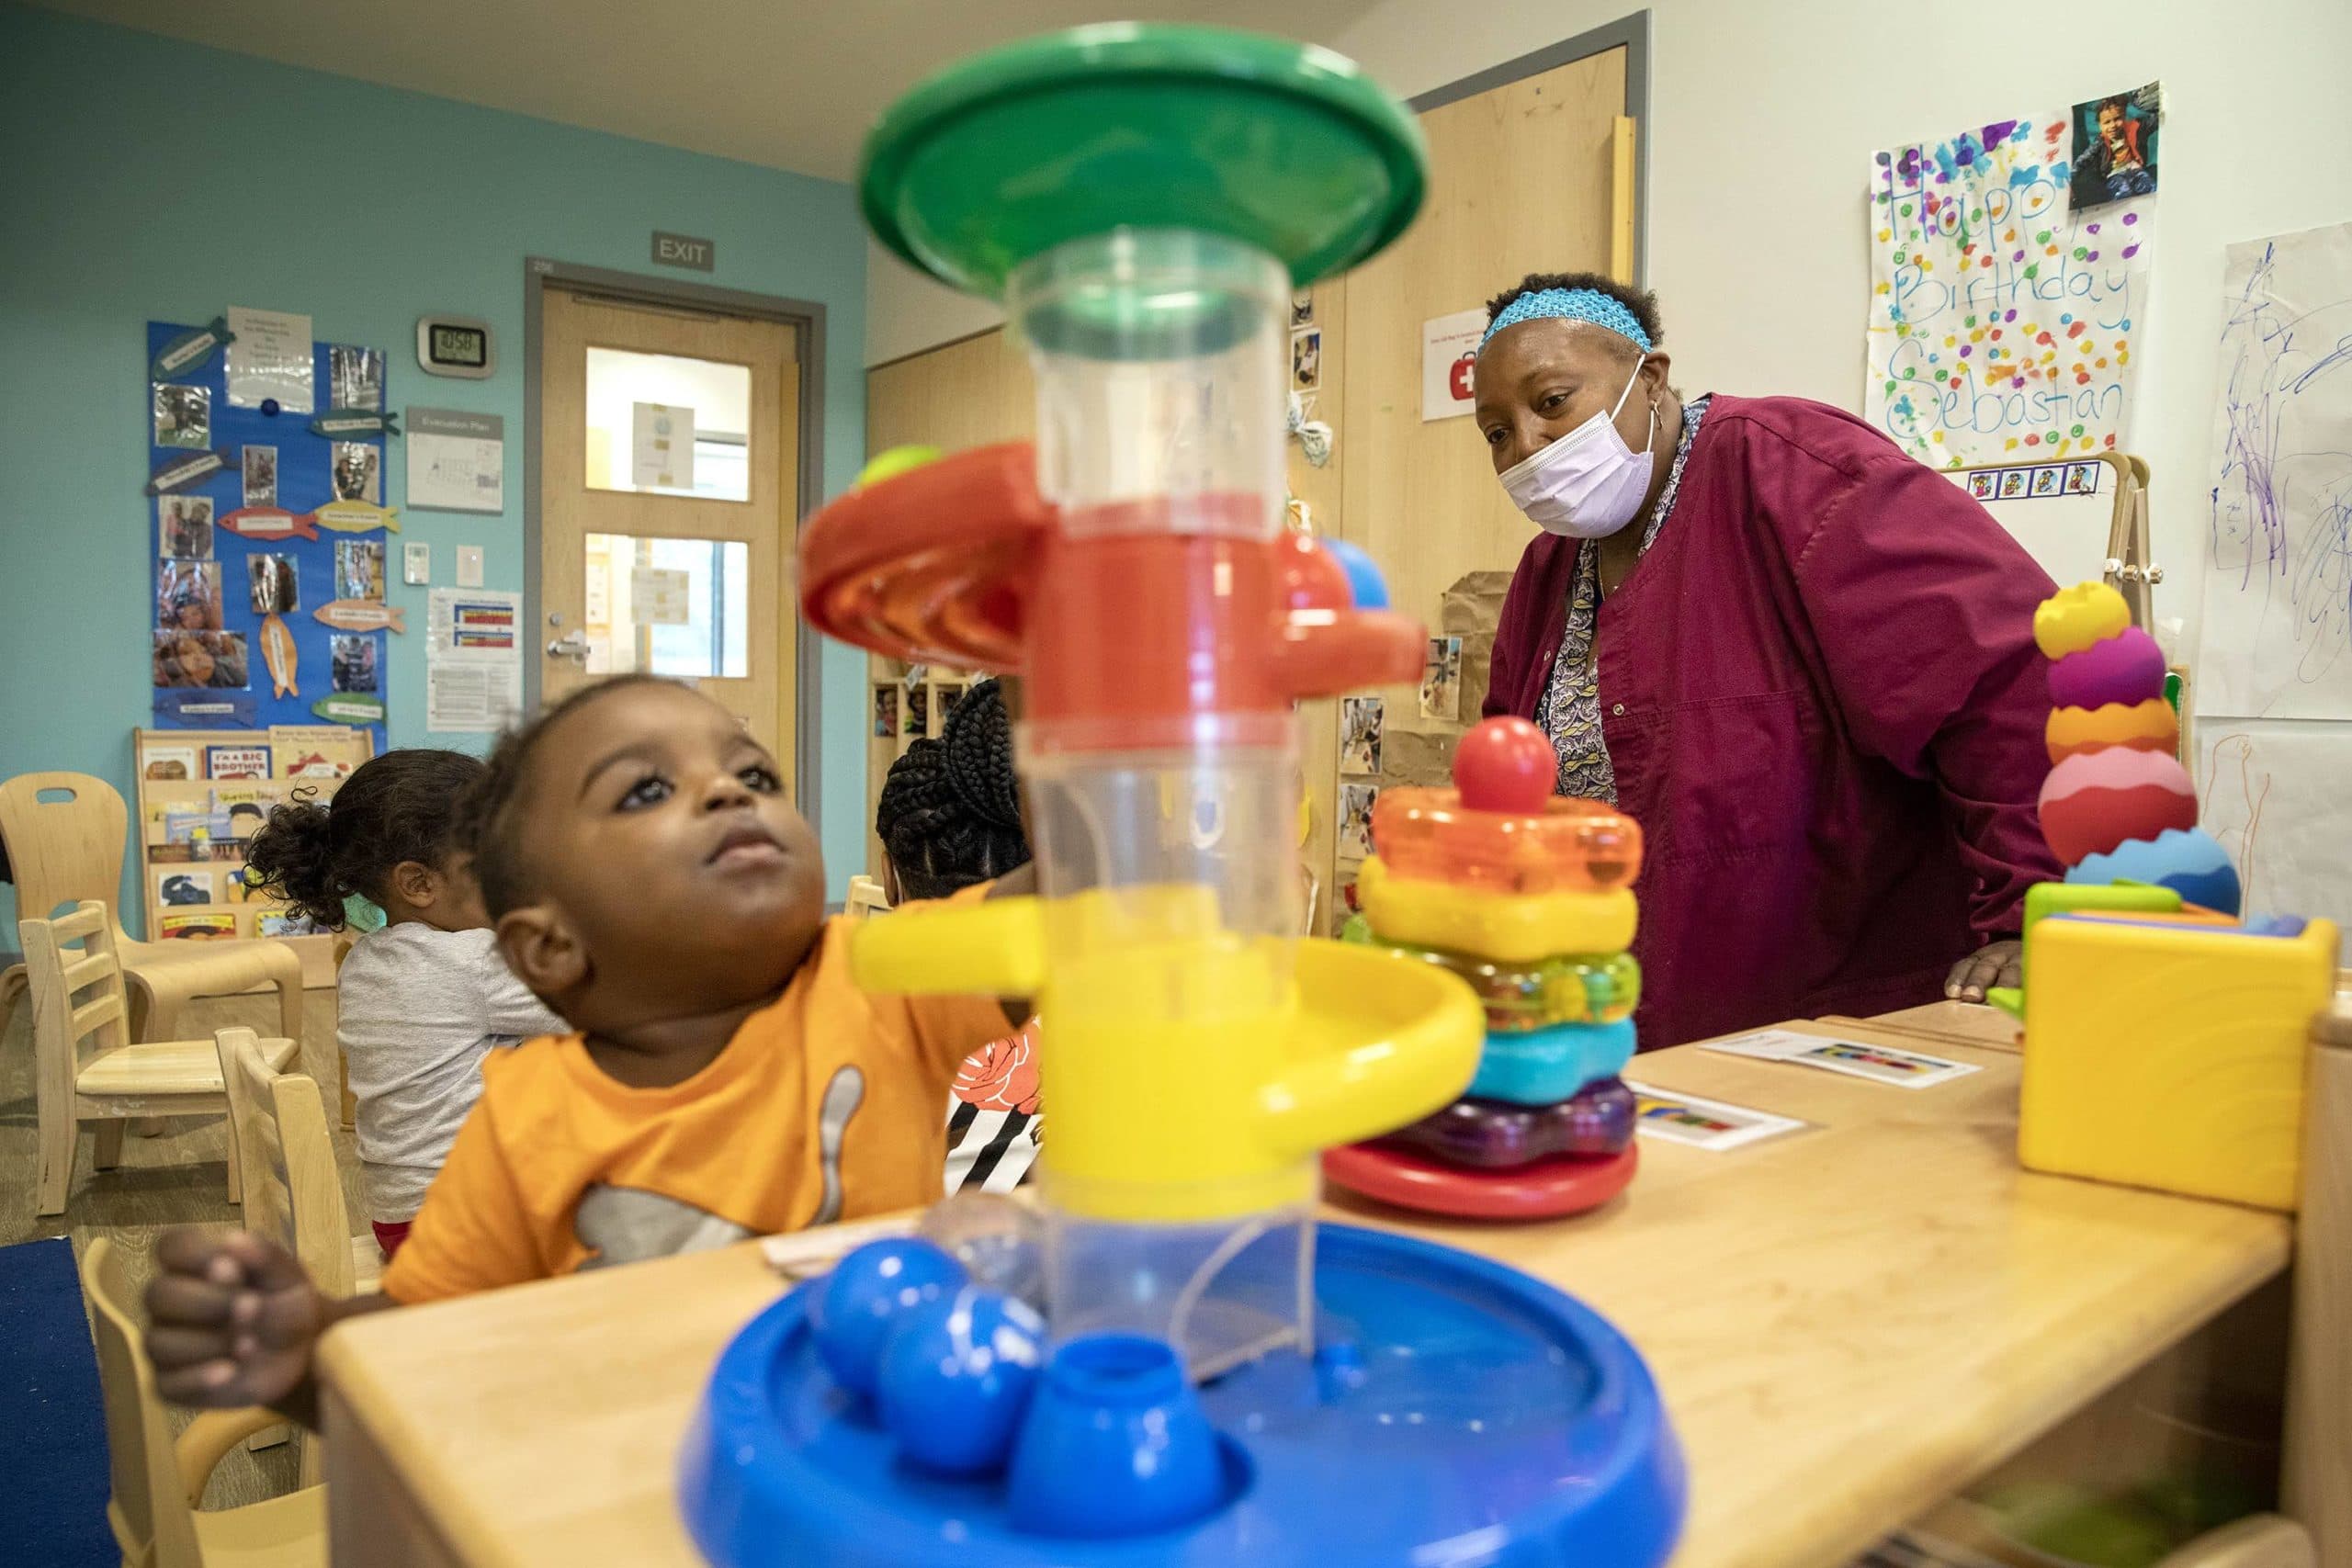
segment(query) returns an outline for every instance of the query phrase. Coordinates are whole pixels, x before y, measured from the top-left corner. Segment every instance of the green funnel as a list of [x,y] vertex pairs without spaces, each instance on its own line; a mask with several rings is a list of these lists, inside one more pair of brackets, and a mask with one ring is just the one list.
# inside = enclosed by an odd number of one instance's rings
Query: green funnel
[[887,112],[866,140],[860,181],[862,209],[876,238],[904,259],[960,289],[997,299],[1014,266],[1068,242],[1125,230],[1182,230],[1238,240],[1277,259],[1298,288],[1348,268],[1379,251],[1411,223],[1426,191],[1425,145],[1413,116],[1345,59],[1316,47],[1227,29],[1124,23],[1092,26],[1015,43],[964,62],[923,82]]

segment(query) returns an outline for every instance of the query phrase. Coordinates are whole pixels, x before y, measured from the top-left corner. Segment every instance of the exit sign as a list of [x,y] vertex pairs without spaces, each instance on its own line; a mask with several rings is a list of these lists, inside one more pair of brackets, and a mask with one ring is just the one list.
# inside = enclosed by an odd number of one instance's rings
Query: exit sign
[[706,272],[715,271],[715,245],[712,240],[657,231],[651,234],[651,260],[657,264]]

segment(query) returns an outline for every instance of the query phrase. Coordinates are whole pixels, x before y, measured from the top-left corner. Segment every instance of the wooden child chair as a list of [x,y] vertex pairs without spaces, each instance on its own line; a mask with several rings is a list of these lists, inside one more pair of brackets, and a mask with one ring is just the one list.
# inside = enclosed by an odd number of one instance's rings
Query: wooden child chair
[[[249,1027],[219,1030],[215,1043],[245,1184],[243,1225],[295,1255],[321,1292],[336,1298],[376,1288],[382,1258],[373,1237],[353,1236],[319,1083],[307,1076],[280,1069],[281,1041],[261,1041]],[[300,1451],[300,1482],[307,1486],[322,1478],[318,1435],[305,1432]],[[254,1434],[249,1445],[257,1450],[283,1442],[289,1434],[282,1426]]]
[[883,883],[875,878],[863,874],[854,874],[850,879],[844,904],[844,914],[853,919],[864,918],[868,915],[888,912],[890,906]]
[[200,1413],[175,1444],[144,1349],[133,1293],[120,1258],[107,1238],[90,1240],[80,1265],[98,1360],[110,1458],[112,1494],[107,1513],[126,1568],[294,1568],[328,1562],[324,1489],[319,1485],[243,1507],[207,1511],[199,1506],[204,1487],[220,1461],[251,1433],[283,1418],[259,1407]]
[[[211,1041],[133,1042],[113,921],[102,903],[88,899],[64,919],[19,920],[33,1004],[39,1159],[37,1214],[63,1213],[71,1187],[80,1122],[97,1122],[95,1167],[108,1169],[119,1160],[125,1121],[163,1116],[224,1113],[230,1109],[215,1046]],[[242,1187],[237,1141],[232,1136],[226,1163],[229,1201],[241,1201]],[[292,1062],[296,1048],[290,1040],[275,1043]]]
[[[138,942],[123,932],[117,904],[128,832],[128,813],[121,796],[101,779],[73,773],[25,773],[0,784],[0,835],[17,883],[20,915],[46,916],[62,907],[94,900],[104,906],[130,990],[130,1029],[134,1039],[172,1039],[177,1034],[180,1011],[191,998],[240,995],[266,985],[278,990],[281,1034],[300,1041],[304,986],[300,954],[281,941],[263,939],[193,942]],[[0,1032],[26,987],[25,971],[18,965],[0,975]]]

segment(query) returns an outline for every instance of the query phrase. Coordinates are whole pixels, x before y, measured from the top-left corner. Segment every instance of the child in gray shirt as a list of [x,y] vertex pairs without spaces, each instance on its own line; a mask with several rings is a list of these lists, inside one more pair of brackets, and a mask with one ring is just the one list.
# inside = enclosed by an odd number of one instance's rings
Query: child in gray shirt
[[481,760],[447,750],[405,749],[388,752],[356,770],[327,807],[300,799],[277,808],[248,847],[248,876],[257,892],[289,903],[329,930],[345,925],[345,900],[356,895],[383,909],[387,924],[357,940],[338,971],[337,1032],[356,1104],[357,1141],[371,1225],[387,1259],[397,1249],[481,1089],[480,1062],[491,1048],[569,1030],[506,969],[466,857],[454,844],[458,798],[484,771]]

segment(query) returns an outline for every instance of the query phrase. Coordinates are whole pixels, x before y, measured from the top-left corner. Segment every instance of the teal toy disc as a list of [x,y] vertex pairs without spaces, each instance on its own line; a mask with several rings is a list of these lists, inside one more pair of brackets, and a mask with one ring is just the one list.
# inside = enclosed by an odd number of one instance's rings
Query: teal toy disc
[[1112,22],[1025,40],[977,56],[922,83],[885,114],[866,140],[859,181],[863,212],[877,239],[910,263],[964,290],[996,299],[1014,265],[1064,242],[1123,229],[1189,230],[1237,238],[1275,256],[1299,288],[1363,262],[1404,231],[1419,210],[1427,187],[1425,142],[1411,113],[1343,58],[1315,46],[1221,28]]

